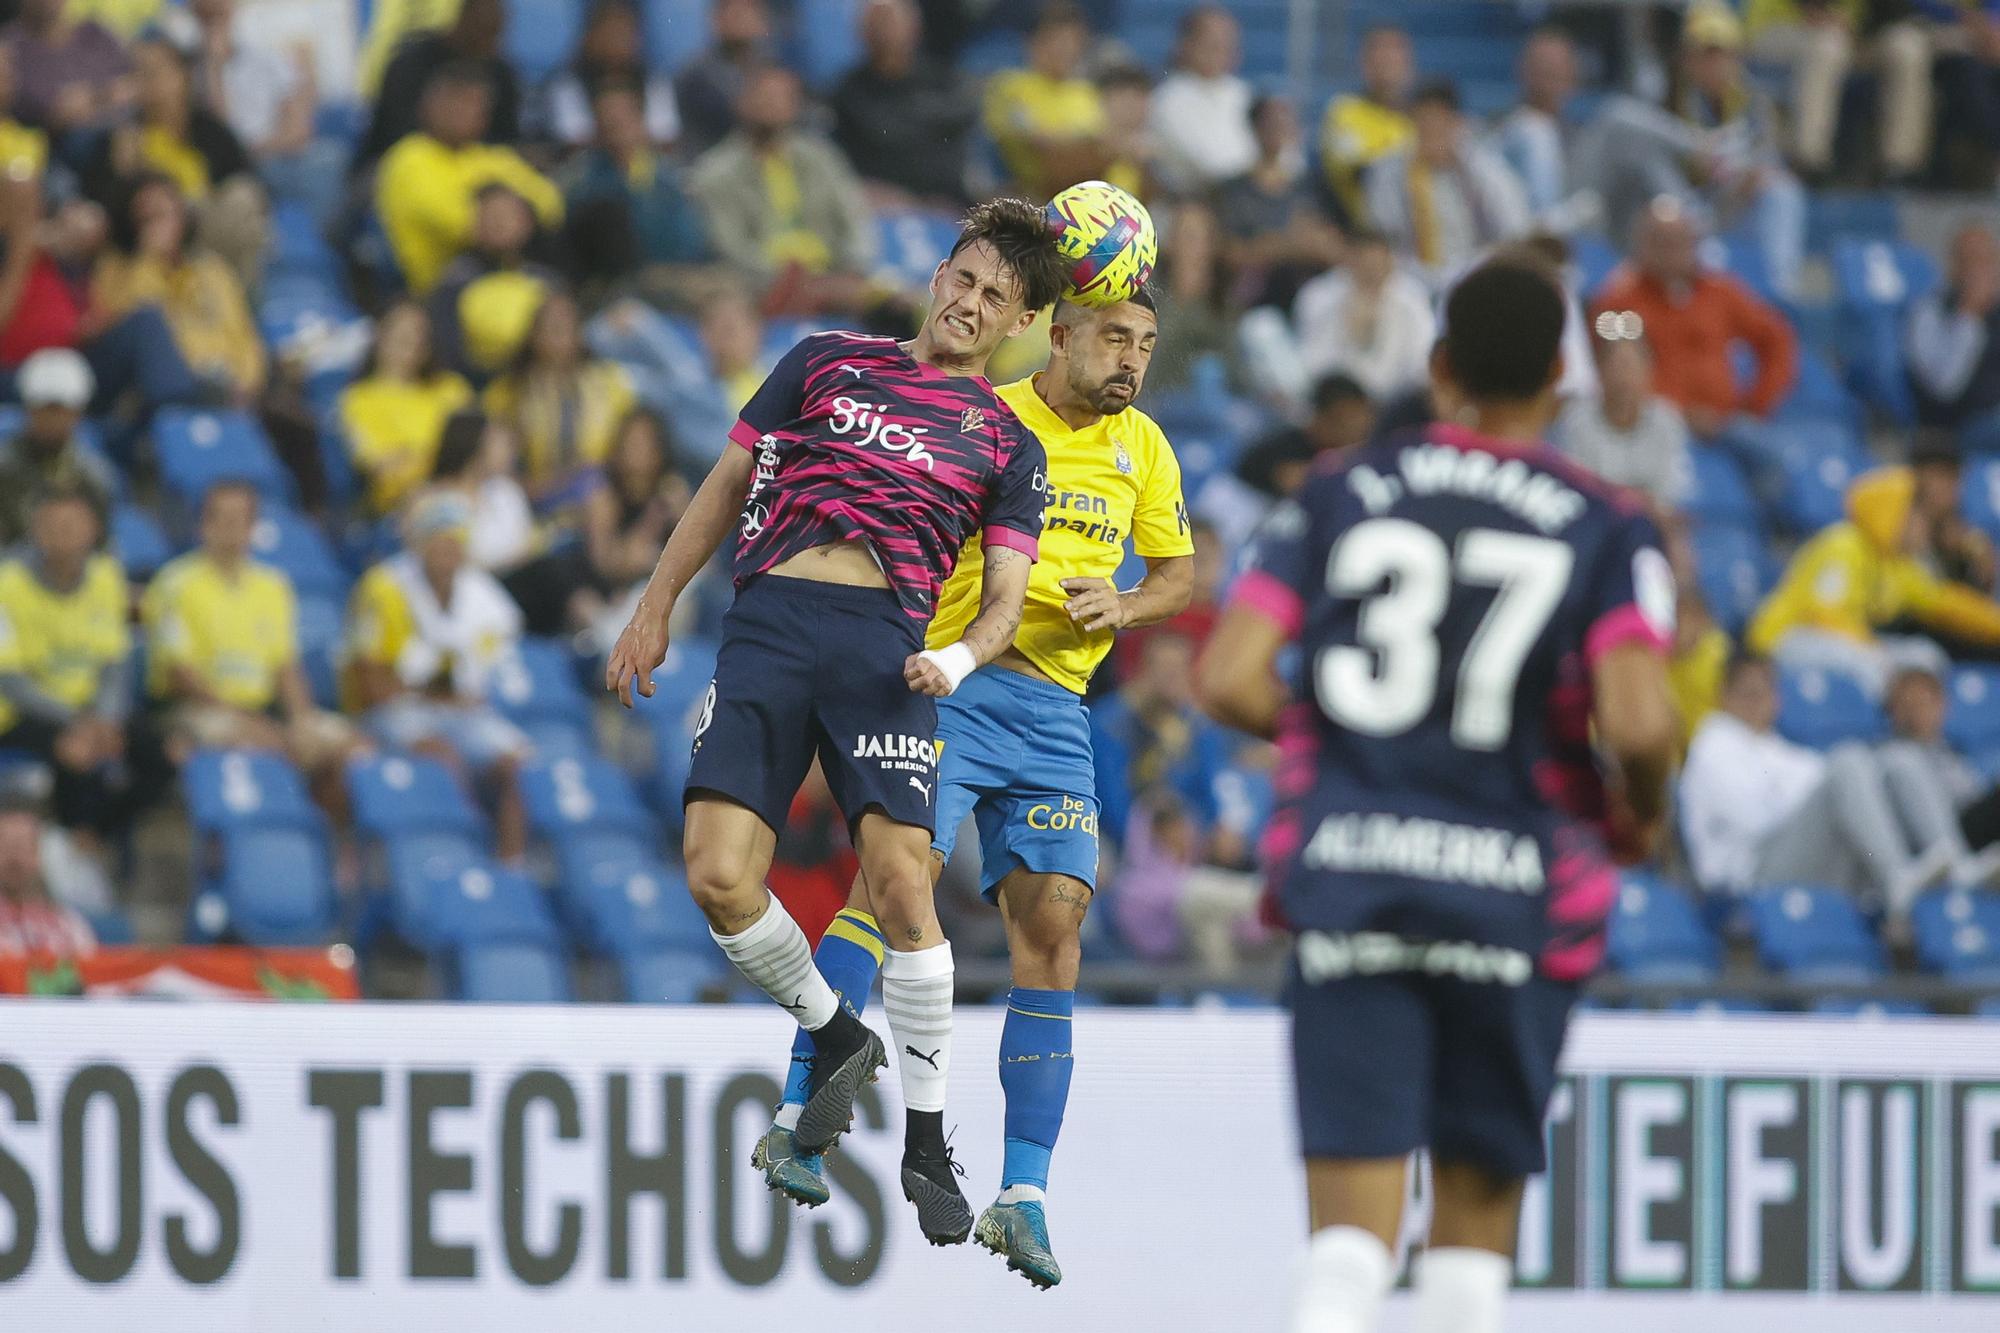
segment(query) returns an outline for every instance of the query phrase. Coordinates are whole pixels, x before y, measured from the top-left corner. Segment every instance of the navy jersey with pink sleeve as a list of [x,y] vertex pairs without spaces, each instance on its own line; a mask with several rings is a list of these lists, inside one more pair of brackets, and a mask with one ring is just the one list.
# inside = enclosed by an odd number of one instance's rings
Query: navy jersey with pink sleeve
[[1606,799],[1590,743],[1591,665],[1612,647],[1635,640],[1665,649],[1673,633],[1674,583],[1651,521],[1610,488],[1550,450],[1492,441],[1453,426],[1432,426],[1351,452],[1272,513],[1259,532],[1232,598],[1273,618],[1296,643],[1294,698],[1281,726],[1280,804],[1266,844],[1279,917],[1299,928],[1478,943],[1538,960],[1543,976],[1574,981],[1596,968],[1615,884],[1600,834]]
[[926,622],[967,538],[979,532],[987,546],[1006,546],[1036,557],[1047,486],[1043,447],[981,376],[955,376],[917,361],[895,340],[827,331],[806,337],[784,356],[745,407],[729,438],[753,453],[756,468],[742,517],[735,559],[737,585],[812,547],[843,540],[865,540],[879,559],[905,613]]

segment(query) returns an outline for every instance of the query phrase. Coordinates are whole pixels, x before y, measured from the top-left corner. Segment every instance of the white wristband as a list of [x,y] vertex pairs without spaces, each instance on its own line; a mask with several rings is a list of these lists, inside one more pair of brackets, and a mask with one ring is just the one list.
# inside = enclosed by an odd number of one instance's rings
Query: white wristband
[[977,668],[978,663],[973,650],[960,640],[937,650],[925,650],[918,655],[933,663],[945,677],[948,686],[947,693],[954,692],[964,678]]

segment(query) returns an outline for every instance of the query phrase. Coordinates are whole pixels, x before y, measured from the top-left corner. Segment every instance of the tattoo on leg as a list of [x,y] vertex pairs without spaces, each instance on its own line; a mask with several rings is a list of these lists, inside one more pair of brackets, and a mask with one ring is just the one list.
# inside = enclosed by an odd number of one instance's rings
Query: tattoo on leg
[[1087,911],[1092,895],[1090,890],[1079,885],[1059,879],[1053,885],[1050,901],[1059,904],[1066,904],[1074,907],[1079,917]]
[[905,934],[908,940],[913,943],[920,942],[923,938],[924,932],[921,926],[912,925],[906,929]]

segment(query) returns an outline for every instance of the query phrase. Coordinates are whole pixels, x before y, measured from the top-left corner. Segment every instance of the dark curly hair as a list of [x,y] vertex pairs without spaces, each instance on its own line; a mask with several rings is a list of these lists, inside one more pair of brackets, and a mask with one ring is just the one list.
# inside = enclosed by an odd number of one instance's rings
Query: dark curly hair
[[1056,301],[1067,287],[1068,274],[1045,220],[1043,209],[1023,197],[1002,197],[974,205],[965,216],[951,256],[980,241],[990,244],[1020,282],[1026,308],[1038,311]]

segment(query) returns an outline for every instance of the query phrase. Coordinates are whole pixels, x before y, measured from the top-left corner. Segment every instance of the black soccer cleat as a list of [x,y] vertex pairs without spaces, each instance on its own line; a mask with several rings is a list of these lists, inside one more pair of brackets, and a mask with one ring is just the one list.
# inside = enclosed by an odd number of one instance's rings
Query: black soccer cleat
[[968,1240],[975,1218],[955,1178],[965,1173],[947,1145],[907,1144],[902,1161],[901,1178],[905,1198],[916,1206],[920,1230],[933,1246],[960,1244]]
[[875,1080],[879,1070],[887,1065],[887,1053],[881,1038],[843,1007],[827,1025],[810,1034],[816,1046],[807,1099],[794,1132],[797,1152],[809,1156],[823,1155],[851,1125],[854,1103],[864,1085]]

